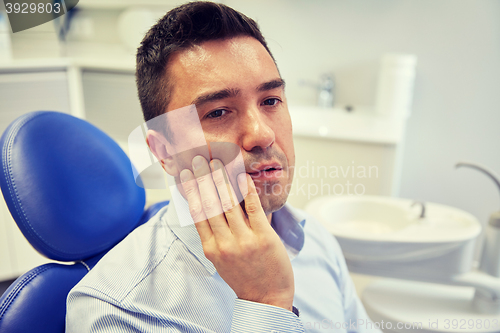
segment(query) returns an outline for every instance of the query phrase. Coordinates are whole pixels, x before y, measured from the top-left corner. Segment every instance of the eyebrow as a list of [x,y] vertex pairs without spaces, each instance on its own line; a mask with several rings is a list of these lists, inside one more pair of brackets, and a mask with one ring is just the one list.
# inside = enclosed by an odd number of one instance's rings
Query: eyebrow
[[223,99],[236,96],[240,93],[239,89],[225,89],[205,94],[199,96],[191,103],[194,104],[198,107],[206,103]]
[[280,78],[281,79],[276,79],[262,84],[258,86],[257,90],[261,92],[271,90],[282,87],[284,88],[285,84],[285,82],[284,80]]
[[[199,107],[203,104],[228,98],[237,96],[241,91],[238,89],[223,89],[218,91],[212,92],[205,94],[196,97],[192,103]],[[285,86],[285,81],[280,78],[266,82],[262,84],[257,87],[257,91],[262,92],[267,91]]]

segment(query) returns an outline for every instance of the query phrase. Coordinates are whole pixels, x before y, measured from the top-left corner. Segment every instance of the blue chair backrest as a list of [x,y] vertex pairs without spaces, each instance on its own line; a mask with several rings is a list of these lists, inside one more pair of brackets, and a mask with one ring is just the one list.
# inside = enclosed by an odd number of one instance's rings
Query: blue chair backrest
[[49,259],[75,263],[69,264],[50,263],[35,268],[18,278],[0,298],[0,332],[64,332],[66,308],[66,296],[71,289],[97,262],[103,255],[136,227],[145,222],[169,202],[161,202],[144,211],[145,199],[144,189],[136,185],[130,160],[117,144],[106,134],[87,122],[66,114],[56,112],[38,111],[21,116],[8,127],[0,139],[1,155],[0,185],[7,205],[20,230],[35,249]]

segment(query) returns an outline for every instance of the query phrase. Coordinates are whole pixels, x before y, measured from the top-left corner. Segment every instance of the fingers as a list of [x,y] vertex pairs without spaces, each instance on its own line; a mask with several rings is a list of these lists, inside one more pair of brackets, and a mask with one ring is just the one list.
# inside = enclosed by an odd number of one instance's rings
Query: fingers
[[202,242],[203,244],[210,239],[213,235],[212,230],[203,210],[196,180],[192,172],[188,169],[184,169],[180,174],[180,177],[185,194],[188,202],[190,213],[194,221]]
[[230,236],[231,234],[243,236],[251,228],[258,228],[269,224],[261,205],[255,186],[250,176],[245,173],[238,176],[238,186],[245,199],[245,207],[248,217],[244,213],[238,202],[237,197],[228,176],[226,169],[220,160],[213,160],[209,165],[203,156],[195,156],[192,161],[194,173],[187,169],[181,172],[181,179],[193,219],[203,241],[213,236],[217,239]]
[[215,237],[221,237],[228,236],[230,233],[229,227],[225,218],[216,188],[214,184],[210,168],[205,158],[201,156],[195,156],[192,161],[194,173],[198,187],[199,193],[201,200],[201,205],[205,215],[208,219],[211,228]]
[[239,174],[237,178],[240,191],[244,197],[244,202],[245,210],[247,215],[252,229],[260,229],[269,227],[269,222],[262,207],[258,194],[256,190],[255,185],[251,177],[247,173]]
[[216,159],[211,161],[210,166],[212,170],[212,176],[219,195],[220,201],[230,228],[233,233],[236,234],[245,232],[248,228],[247,220],[240,206],[235,192],[223,163],[219,160]]
[[212,175],[213,180],[217,190],[220,200],[222,208],[225,213],[234,207],[236,203],[236,198],[232,190],[232,187],[228,179],[224,166],[220,160],[212,160],[210,164]]

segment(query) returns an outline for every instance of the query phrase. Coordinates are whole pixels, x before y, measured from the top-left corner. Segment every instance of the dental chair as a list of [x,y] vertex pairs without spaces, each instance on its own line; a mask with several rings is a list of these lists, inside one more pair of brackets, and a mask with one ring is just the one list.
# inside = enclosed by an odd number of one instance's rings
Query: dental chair
[[157,203],[144,211],[145,191],[135,183],[131,164],[127,156],[111,138],[88,122],[63,113],[39,111],[24,115],[15,120],[6,130],[0,140],[1,154],[1,165],[0,185],[7,205],[20,230],[35,249],[47,258],[66,263],[50,263],[34,268],[17,279],[0,298],[0,332],[10,333],[27,332],[65,332],[66,298],[73,286],[87,274],[105,253],[119,242],[135,228],[148,220],[169,201]]

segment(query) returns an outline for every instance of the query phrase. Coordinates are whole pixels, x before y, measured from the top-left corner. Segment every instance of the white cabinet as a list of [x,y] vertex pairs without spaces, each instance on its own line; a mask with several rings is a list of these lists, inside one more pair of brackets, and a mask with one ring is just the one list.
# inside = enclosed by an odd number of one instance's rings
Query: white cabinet
[[13,222],[10,218],[10,216],[3,198],[0,201],[0,281],[12,279],[16,276],[15,272],[15,268],[13,266],[13,260],[14,252],[12,251],[13,245],[11,241],[10,233],[10,227]]
[[306,203],[316,197],[330,195],[340,196],[345,195],[391,195],[398,188],[399,176],[399,163],[401,155],[406,119],[405,117],[391,117],[378,115],[373,109],[365,108],[349,113],[342,109],[289,106],[294,134],[294,142],[296,159],[294,179],[288,201],[297,207],[304,208]]
[[288,200],[295,207],[304,208],[307,202],[317,197],[328,195],[338,196],[345,195],[349,196],[360,195],[391,195],[391,189],[393,185],[396,156],[396,145],[361,142],[307,137],[296,135],[294,141],[296,159],[294,179]]
[[45,71],[17,71],[19,72],[6,71],[0,72],[0,132],[2,133],[9,124],[15,119],[21,115],[32,111],[45,110],[50,110],[70,113],[70,106],[66,71],[63,68]]
[[85,110],[85,119],[105,132],[118,142],[127,142],[129,134],[136,128],[144,123],[141,107],[138,99],[134,73],[130,72],[89,70],[85,69],[82,74],[83,90]]

